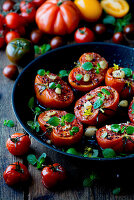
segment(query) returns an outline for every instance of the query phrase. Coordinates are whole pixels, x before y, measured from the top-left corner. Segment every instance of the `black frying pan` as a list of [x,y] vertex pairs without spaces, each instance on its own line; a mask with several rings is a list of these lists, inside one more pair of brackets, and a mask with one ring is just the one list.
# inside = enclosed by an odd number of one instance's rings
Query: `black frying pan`
[[18,77],[16,81],[13,89],[12,98],[13,108],[17,118],[27,133],[29,134],[44,145],[51,149],[68,156],[75,157],[80,159],[89,160],[110,161],[117,160],[130,159],[134,158],[134,154],[124,157],[108,158],[110,159],[100,158],[87,158],[65,153],[59,149],[49,145],[45,143],[43,139],[34,131],[33,131],[27,126],[27,121],[34,119],[31,111],[28,107],[28,102],[31,97],[34,96],[34,80],[38,69],[45,68],[46,70],[50,70],[50,72],[57,73],[62,69],[71,69],[72,65],[76,62],[81,55],[86,52],[94,52],[98,53],[105,58],[109,62],[109,66],[113,66],[113,62],[114,63],[118,64],[123,67],[130,67],[134,71],[134,49],[129,47],[119,45],[111,44],[96,42],[97,43],[92,43],[76,44],[65,46],[49,52],[37,58],[30,63],[29,63]]

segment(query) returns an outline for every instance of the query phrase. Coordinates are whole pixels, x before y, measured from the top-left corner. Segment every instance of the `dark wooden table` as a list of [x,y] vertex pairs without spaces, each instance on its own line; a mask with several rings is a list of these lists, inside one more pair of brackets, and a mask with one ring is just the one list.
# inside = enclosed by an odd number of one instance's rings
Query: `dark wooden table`
[[[1,129],[0,136],[0,200],[30,200],[34,199],[43,200],[91,200],[119,199],[121,200],[123,199],[128,200],[134,199],[133,182],[134,175],[133,171],[134,161],[119,163],[99,163],[83,162],[79,160],[74,160],[59,154],[45,147],[37,141],[31,137],[31,147],[29,153],[34,153],[38,157],[44,152],[51,158],[52,162],[59,162],[66,168],[70,178],[65,185],[61,190],[50,191],[46,189],[43,185],[41,181],[41,171],[32,166],[28,164],[26,160],[26,156],[22,157],[17,157],[10,154],[6,148],[5,144],[8,137],[12,134],[16,132],[25,132],[17,120],[13,111],[11,98],[12,90],[15,82],[4,77],[2,73],[3,69],[6,65],[10,63],[6,56],[5,51],[1,49],[0,54],[0,125]],[[7,166],[16,161],[20,161],[25,164],[26,164],[28,168],[31,175],[31,181],[24,185],[16,187],[8,187],[5,183],[3,177],[3,173]],[[96,170],[96,172],[100,174],[101,179],[97,182],[90,188],[84,188],[82,185],[82,179],[90,174],[92,170]],[[122,182],[125,189],[121,194],[122,195],[114,196],[112,193],[113,188],[118,187],[118,179]],[[11,128],[5,127],[3,124],[4,120],[8,120],[10,119],[15,122],[15,127]],[[120,174],[118,178],[116,178],[116,174]],[[20,72],[23,69],[19,68]],[[3,2],[1,0],[0,4]],[[132,184],[129,183],[132,181]]]

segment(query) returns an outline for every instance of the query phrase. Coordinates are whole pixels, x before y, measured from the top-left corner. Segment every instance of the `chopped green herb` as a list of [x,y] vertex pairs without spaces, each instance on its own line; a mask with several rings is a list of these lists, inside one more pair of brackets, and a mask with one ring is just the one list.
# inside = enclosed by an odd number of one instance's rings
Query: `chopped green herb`
[[132,76],[132,70],[129,68],[122,68],[124,69],[120,69],[125,72],[125,76],[129,77]]
[[58,126],[60,123],[60,119],[58,117],[54,116],[50,118],[47,122],[49,124],[53,126]]
[[116,157],[116,154],[114,150],[110,148],[107,148],[103,150],[102,153],[104,158],[111,158]]
[[101,107],[102,103],[103,105],[103,100],[100,98],[98,98],[94,103],[93,107],[95,108],[93,109],[96,109],[100,107]]
[[3,125],[9,127],[14,127],[15,126],[13,121],[11,120],[4,120],[4,121]]
[[100,64],[98,63],[97,62],[96,73],[99,74],[100,73],[99,69],[101,68]]
[[82,64],[82,68],[87,71],[91,70],[93,68],[93,64],[90,62],[84,62],[86,63]]
[[76,80],[80,81],[82,78],[83,77],[82,74],[77,74],[76,76]]
[[111,130],[114,132],[119,132],[121,130],[121,126],[118,124],[112,124],[111,126]]
[[134,132],[134,126],[129,126],[126,128],[126,132],[128,135],[132,135]]
[[123,126],[121,129],[121,133],[125,133],[124,132],[126,128],[126,126]]
[[57,84],[56,87],[57,88],[61,88],[61,84]]
[[44,76],[45,74],[45,70],[43,69],[39,69],[37,72],[37,74],[41,75],[39,76]]
[[51,82],[50,84],[49,82],[49,87],[50,89],[54,89],[56,86],[57,85],[53,82]]
[[107,95],[110,95],[110,93],[107,89],[103,88],[102,89],[101,91],[103,91],[101,92]]
[[71,131],[70,129],[70,135],[75,135],[73,134],[79,132],[79,127],[73,126],[75,127],[72,127]]

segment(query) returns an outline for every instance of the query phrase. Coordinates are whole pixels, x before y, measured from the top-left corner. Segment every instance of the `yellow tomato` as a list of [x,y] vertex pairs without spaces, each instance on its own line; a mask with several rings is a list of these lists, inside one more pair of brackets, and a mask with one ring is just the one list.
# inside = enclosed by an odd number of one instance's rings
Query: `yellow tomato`
[[110,15],[111,15],[117,18],[120,18],[124,16],[128,13],[129,9],[129,4],[124,0],[102,0],[101,3],[101,5],[106,12]]
[[79,9],[82,17],[83,19],[89,22],[94,22],[98,20],[101,16],[102,12],[102,8],[101,5],[98,0],[75,0],[74,2]]

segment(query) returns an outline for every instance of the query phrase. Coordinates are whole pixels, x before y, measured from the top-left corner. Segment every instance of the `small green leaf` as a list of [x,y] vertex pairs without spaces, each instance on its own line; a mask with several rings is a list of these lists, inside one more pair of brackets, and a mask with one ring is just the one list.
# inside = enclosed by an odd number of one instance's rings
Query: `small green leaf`
[[39,76],[44,76],[45,74],[45,70],[43,69],[39,69],[37,72],[37,74],[41,75]]
[[57,88],[61,88],[61,84],[57,84],[56,87]]
[[56,86],[57,85],[53,82],[51,82],[50,84],[49,82],[49,87],[50,89],[54,89]]
[[75,115],[70,113],[67,113],[65,116],[65,121],[67,122],[71,122],[75,119]]
[[4,121],[3,125],[9,127],[14,127],[15,126],[13,121],[11,120],[4,120]]
[[114,132],[119,132],[121,130],[121,126],[118,124],[112,124],[111,126],[111,130]]
[[120,194],[121,190],[121,189],[122,188],[118,187],[114,189],[113,188],[113,193],[112,191],[113,195],[117,195]]
[[70,129],[70,135],[75,135],[73,134],[79,132],[79,127],[73,126],[75,127],[72,127],[71,131]]
[[53,126],[58,126],[60,123],[60,119],[58,117],[54,116],[50,118],[47,122],[49,124]]
[[40,49],[38,45],[34,45],[34,48],[35,54],[40,54]]
[[134,110],[134,102],[132,105],[132,110]]
[[59,71],[59,75],[62,79],[62,77],[68,76],[69,72],[68,74],[67,70],[61,70]]
[[28,106],[31,110],[34,106],[34,97],[31,97],[28,102]]
[[132,135],[134,132],[134,126],[129,126],[126,128],[126,132],[128,135]]
[[101,92],[107,95],[110,95],[110,93],[107,89],[103,88],[102,89],[101,91],[103,91]]
[[98,98],[94,103],[93,107],[95,108],[93,109],[96,109],[100,107],[101,107],[102,103],[103,105],[103,100],[100,98]]
[[35,109],[34,113],[37,115],[41,114],[41,109],[39,107],[35,107]]
[[107,15],[103,20],[104,25],[105,24],[109,24],[114,25],[116,21],[116,20],[113,16]]
[[35,156],[36,155],[30,154],[27,156],[27,160],[31,165],[35,165],[37,162],[37,160]]
[[93,68],[93,64],[90,62],[84,62],[86,63],[82,64],[82,68],[87,71],[91,70]]
[[52,47],[48,44],[44,44],[40,47],[41,53],[42,54],[43,54],[50,50],[51,48]]
[[116,154],[114,150],[110,148],[107,148],[103,150],[102,153],[104,158],[111,158],[116,157]]
[[126,126],[123,126],[121,129],[121,133],[125,133],[124,132],[126,128]]
[[46,153],[44,153],[38,158],[38,162],[40,162],[43,157],[45,160],[46,157]]
[[124,69],[120,69],[125,72],[125,76],[129,77],[132,76],[132,70],[129,68],[122,68]]
[[96,180],[98,179],[98,175],[95,173],[91,173],[93,174],[90,174],[89,178],[85,178],[83,182],[83,186],[86,187],[91,187]]
[[82,74],[77,74],[76,76],[76,80],[80,81],[82,78],[83,77]]
[[65,152],[67,153],[76,155],[80,156],[82,154],[75,149],[76,148],[70,148]]

